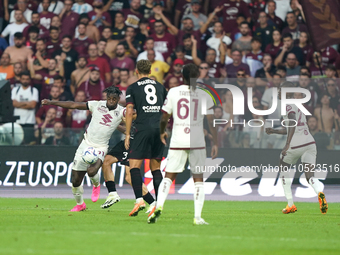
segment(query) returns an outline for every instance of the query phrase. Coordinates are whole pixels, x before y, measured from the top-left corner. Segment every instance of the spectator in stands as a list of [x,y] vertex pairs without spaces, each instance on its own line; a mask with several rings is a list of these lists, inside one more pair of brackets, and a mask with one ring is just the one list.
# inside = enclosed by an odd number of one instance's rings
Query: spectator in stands
[[[100,32],[96,26],[90,24],[90,21],[87,13],[84,13],[79,16],[79,24],[85,24],[86,26],[86,36],[90,39],[95,43],[96,43],[99,41],[100,37]],[[75,38],[77,38],[79,36],[78,29],[77,27],[75,34]],[[111,36],[111,31],[109,33]],[[108,37],[109,39],[109,36]]]
[[[42,105],[38,110],[35,116],[36,122],[38,125],[42,123],[46,116],[46,114],[49,108],[55,108],[57,112],[56,117],[56,121],[61,121],[59,122],[65,123],[66,117],[67,109],[58,106],[48,105]],[[50,93],[49,99],[55,101],[60,101],[60,97],[61,93],[60,88],[56,86],[52,86]]]
[[294,53],[290,53],[287,55],[286,62],[286,68],[287,72],[286,77],[289,78],[290,81],[294,81],[298,80],[301,68],[301,67],[298,63],[296,57]]
[[281,35],[279,30],[274,30],[272,35],[273,39],[273,43],[268,44],[265,50],[265,53],[269,53],[273,60],[275,60],[279,51],[282,50],[283,44],[283,43],[281,40]]
[[[283,81],[281,76],[278,74],[274,74],[272,79],[273,87],[266,89],[262,97],[261,102],[262,107],[263,105],[263,110],[267,110],[271,108],[273,103],[273,97],[277,96],[274,94],[273,93],[273,89],[274,87],[278,88],[282,82]],[[281,119],[281,107],[276,107],[276,109],[272,114],[268,115],[268,119]],[[275,127],[280,126],[280,123],[274,122]],[[281,105],[281,100],[278,99],[278,105]]]
[[75,95],[75,92],[82,83],[89,79],[90,74],[90,70],[87,66],[87,58],[84,56],[80,56],[78,59],[77,64],[78,68],[74,71],[72,72],[71,76],[71,80],[70,89],[73,95]]
[[164,86],[167,90],[170,89],[169,83],[171,78],[176,78],[178,82],[178,84],[182,84],[183,82],[182,70],[184,63],[184,61],[180,59],[176,59],[172,64],[172,68],[173,72],[168,74],[166,77],[164,84]]
[[280,17],[276,16],[276,2],[273,0],[269,0],[267,3],[268,14],[267,15],[268,19],[275,25],[278,30],[282,31],[283,25],[283,21]]
[[335,130],[338,130],[338,123],[340,122],[335,120],[339,120],[339,117],[336,111],[337,110],[332,109],[330,103],[330,99],[329,95],[325,94],[323,94],[320,98],[321,107],[316,108],[314,111],[314,115],[318,120],[318,126],[321,131],[326,133],[330,135],[333,131],[333,127],[335,126]]
[[287,74],[287,70],[286,66],[282,65],[279,65],[276,69],[276,73],[280,75],[283,79],[285,79]]
[[[153,49],[154,49],[154,39],[151,37],[150,37],[146,39],[144,49],[145,47],[145,51],[141,52],[138,56],[136,61],[138,62],[139,60],[144,59],[146,60],[147,58],[147,51]],[[159,52],[155,50],[155,60],[164,61],[163,55]]]
[[97,27],[100,32],[102,31],[105,26],[111,26],[112,23],[110,14],[108,12],[104,11],[103,10],[103,1],[101,0],[94,0],[92,6],[93,4],[93,10],[87,13],[90,20],[89,25],[93,25]]
[[76,0],[76,4],[75,2],[72,7],[72,11],[73,11],[78,14],[87,13],[93,10],[93,7],[89,4],[87,2],[86,4],[84,0]]
[[48,66],[47,71],[46,73],[45,69],[39,72],[35,72],[33,64],[34,59],[30,57],[29,60],[29,68],[32,79],[36,80],[41,81],[41,85],[40,98],[42,99],[47,98],[50,94],[51,89],[54,83],[54,76],[58,74],[63,76],[64,74],[64,70],[63,63],[65,60],[61,58],[60,58],[58,62],[56,59],[50,59],[48,62]]
[[266,0],[250,0],[249,4],[248,2],[248,7],[250,11],[252,19],[251,20],[253,24],[256,24],[258,22],[259,18],[261,12],[264,12],[266,14],[265,12]]
[[307,124],[309,129],[310,134],[311,133],[315,140],[318,150],[325,150],[331,147],[331,140],[329,136],[325,133],[321,131],[318,125],[319,121],[318,121],[317,117],[313,116],[309,116],[307,120]]
[[120,82],[120,68],[116,68],[118,67],[114,68],[113,67],[112,74],[112,81],[113,79],[112,85],[117,86]]
[[311,74],[309,68],[306,66],[301,66],[300,72],[300,76],[302,74],[307,74],[309,78],[310,76],[311,78]]
[[168,58],[171,54],[175,48],[177,43],[175,37],[166,31],[166,27],[163,21],[156,20],[154,24],[155,33],[150,36],[154,39],[154,50],[159,52],[163,54],[163,58],[169,63]]
[[339,96],[339,92],[337,88],[336,80],[334,79],[328,79],[326,83],[326,91],[330,98],[330,107],[335,110],[338,109],[340,97]]
[[[62,11],[64,7],[64,3],[61,1],[55,0],[51,0],[50,3],[48,10],[49,12],[53,12],[55,14],[59,15]],[[43,6],[42,8],[42,3],[40,3],[38,8],[38,12],[42,12]]]
[[282,34],[290,33],[292,35],[292,39],[294,40],[298,40],[301,32],[305,32],[308,33],[308,31],[306,25],[297,23],[297,18],[295,13],[293,12],[289,12],[288,14],[287,12],[286,20],[288,25],[287,27],[283,29]]
[[325,74],[327,78],[331,79],[335,79],[337,78],[336,76],[337,74],[336,69],[334,65],[328,65],[325,70]]
[[[8,24],[1,34],[1,37],[5,37],[9,36],[9,44],[10,46],[14,46],[15,44],[14,40],[15,36],[15,34],[20,33],[22,34],[23,29],[28,25],[25,21],[21,10],[15,10],[11,12],[13,13],[14,11],[15,15],[15,22]],[[14,57],[12,56],[11,56],[12,58]]]
[[169,89],[179,86],[180,84],[177,78],[175,77],[173,77],[169,79]]
[[13,116],[21,116],[16,122],[22,126],[24,130],[24,143],[27,144],[34,140],[34,130],[33,130],[35,122],[34,116],[35,114],[35,109],[37,104],[39,100],[38,90],[35,88],[30,86],[31,82],[29,71],[25,71],[20,74],[20,78],[21,86],[18,86],[18,88],[14,88],[11,93],[11,98],[13,102],[14,112]]
[[[84,128],[85,125],[87,120],[90,113],[89,111],[80,110],[76,109],[69,109],[67,112],[66,122],[69,124],[67,125],[73,129],[77,129]],[[85,92],[80,90],[76,93],[74,102],[85,102],[86,98]]]
[[111,81],[111,72],[110,67],[107,61],[104,59],[98,56],[98,52],[97,45],[92,43],[92,44],[89,45],[88,52],[89,57],[87,61],[88,62],[88,66],[93,65],[97,66],[99,68],[100,72],[101,79],[107,83],[110,83]]
[[10,55],[7,53],[3,53],[1,57],[0,64],[0,80],[8,80],[12,79],[15,75],[14,72],[14,68],[12,64],[11,66]]
[[317,84],[311,80],[307,74],[300,74],[299,79],[299,87],[309,90],[311,94],[311,99],[306,103],[304,105],[309,112],[313,114],[314,112],[314,110],[317,105],[318,98],[318,94],[320,91],[320,90]]
[[241,52],[238,50],[233,50],[231,54],[231,58],[233,59],[233,63],[226,65],[225,68],[227,73],[227,77],[230,78],[236,78],[238,70],[242,69],[245,70],[246,75],[250,75],[250,70],[248,65],[244,63],[241,62],[242,58]]
[[[41,70],[45,68],[48,68],[49,65],[48,56],[46,49],[46,45],[44,40],[40,38],[36,42],[36,52],[34,56],[33,55],[33,60],[34,70],[36,71]],[[33,79],[33,76],[32,77]]]
[[84,91],[86,95],[86,101],[93,100],[102,100],[102,91],[106,88],[106,84],[105,83],[100,77],[100,69],[96,66],[92,65],[94,66],[89,67],[90,69],[90,76],[88,80],[84,82],[77,88],[77,92],[80,90]]
[[54,79],[54,85],[52,86],[55,86],[59,88],[61,93],[59,97],[60,97],[60,101],[73,101],[73,97],[70,91],[70,88],[65,86],[65,81],[64,77],[58,74],[56,75],[55,75],[53,79]]
[[296,17],[298,25],[299,24],[303,24],[305,23],[304,16],[301,4],[299,4],[298,0],[291,0],[290,3],[291,8],[294,13]]
[[52,26],[51,26],[49,30],[49,38],[46,43],[46,47],[47,55],[49,58],[53,56],[51,55],[56,51],[60,50],[61,46],[60,48],[61,43],[59,38],[60,34],[59,28]]
[[[339,54],[338,53],[333,47],[327,47],[320,50],[321,54],[321,63],[323,67],[325,67],[330,64],[335,64],[337,58]],[[320,52],[316,52],[310,51],[309,55],[307,56],[307,60],[306,65],[309,67],[313,61],[313,54],[319,53]]]
[[[64,35],[62,41],[62,48],[54,52],[52,56],[55,58],[57,56],[61,56],[62,59],[65,59],[64,63],[65,77],[67,81],[68,85],[71,75],[71,73],[76,69],[75,65],[77,58],[78,60],[78,55],[77,51],[72,48],[72,39],[69,35]],[[70,0],[66,0],[66,1],[70,1],[71,2]]]
[[[18,0],[17,5],[18,3],[18,10],[20,10],[22,12],[23,16],[23,22],[24,22],[28,24],[32,23],[31,22],[32,12],[32,10],[28,9],[27,0]],[[12,23],[17,21],[16,17],[15,16],[15,10],[13,10],[10,14],[10,18],[9,23]],[[22,32],[21,30],[20,32]]]
[[72,11],[73,1],[74,0],[65,0],[64,3],[64,7],[59,15],[59,17],[61,21],[61,25],[60,29],[62,38],[66,35],[70,36],[72,38],[74,35],[76,26],[77,26],[79,18],[79,14],[76,13]]
[[77,28],[78,33],[79,33],[77,37],[72,40],[72,47],[77,51],[79,55],[84,55],[88,53],[88,51],[89,45],[93,43],[93,40],[89,38],[88,37],[86,34],[86,25],[82,23],[80,23]]
[[241,35],[238,39],[233,42],[232,46],[232,50],[236,50],[240,51],[244,55],[251,51],[251,43],[252,37],[249,33],[250,30],[249,25],[247,22],[242,22],[239,27]]
[[137,39],[136,38],[136,33],[134,28],[130,26],[127,26],[126,28],[124,40],[121,41],[121,42],[124,46],[125,47],[127,56],[132,57],[130,58],[136,59],[138,56],[139,52],[141,52],[142,46],[141,41]]
[[121,68],[127,68],[129,71],[129,76],[132,76],[134,72],[135,66],[135,64],[133,60],[125,55],[126,51],[124,44],[120,43],[119,43],[116,48],[116,57],[112,59],[111,58],[110,64],[112,69],[116,67]]
[[313,136],[317,133],[321,131],[320,130],[318,127],[318,121],[316,117],[314,116],[310,116],[309,118],[308,116],[307,122],[307,126],[308,124],[309,131]]
[[147,59],[152,63],[151,67],[151,71],[150,76],[152,76],[156,77],[156,80],[161,83],[163,84],[163,81],[164,77],[168,72],[170,68],[170,66],[165,62],[163,62],[155,60],[155,51],[153,50],[148,50]]
[[[237,76],[235,80],[231,82],[231,83],[235,85],[240,89],[241,89],[243,93],[245,93],[247,92],[246,81],[246,73],[244,69],[239,69],[237,72]],[[245,106],[247,105],[247,101],[245,99]]]
[[13,64],[17,62],[20,62],[24,68],[25,70],[28,57],[32,56],[33,53],[31,49],[27,48],[24,44],[24,38],[22,33],[20,32],[18,32],[14,34],[14,46],[11,46],[7,47],[4,53],[6,53],[10,55],[11,57],[11,63]]
[[56,109],[54,108],[49,108],[46,114],[45,120],[41,123],[38,126],[39,129],[35,130],[35,137],[38,138],[39,138],[39,134],[41,134],[41,142],[44,143],[48,137],[52,136],[54,135],[54,131],[53,129],[54,125],[56,122]]
[[203,54],[202,53],[199,49],[197,41],[194,37],[188,33],[184,35],[182,44],[183,44],[185,52],[185,57],[188,59],[192,59],[195,64],[198,65],[203,58]]
[[[51,0],[43,0],[42,3],[42,7],[43,9],[41,13],[40,14],[40,24],[47,29],[49,29],[51,25],[52,18],[55,16],[58,16],[54,13],[49,11],[50,1]],[[32,18],[33,20],[33,15]]]
[[[291,6],[290,8],[290,3],[289,1],[275,0],[274,0],[276,4],[276,9],[275,13],[281,20],[285,20],[286,16],[288,12],[292,11]],[[266,11],[268,11],[267,9]]]
[[[216,62],[220,62],[220,57],[219,59],[220,54],[220,50],[221,37],[223,42],[223,43],[228,46],[231,46],[232,42],[232,41],[228,36],[227,37],[223,31],[223,29],[222,22],[217,21],[217,22],[214,23],[214,27],[213,28],[214,34],[207,40],[206,45],[210,48],[214,49],[216,53]],[[228,49],[227,52],[228,55],[230,55],[230,49]]]
[[276,28],[275,26],[268,24],[267,15],[264,11],[263,11],[259,13],[259,25],[256,29],[255,32],[256,37],[257,37],[261,38],[262,46],[261,45],[261,50],[264,52],[268,44],[272,43],[272,38],[273,32]]
[[255,75],[256,81],[256,85],[261,87],[263,88],[268,85],[269,79],[271,79],[274,74],[276,70],[276,68],[272,63],[272,59],[270,55],[271,54],[265,53],[263,56],[262,62],[263,64],[263,68],[257,70]]
[[28,30],[28,37],[25,37],[26,41],[25,44],[28,49],[31,49],[34,54],[36,53],[36,44],[39,34],[39,28],[34,26],[31,26]]
[[111,38],[114,40],[121,40],[124,38],[125,30],[126,27],[124,22],[125,18],[124,17],[124,13],[120,11],[118,11],[117,13],[116,11],[115,18],[114,26],[112,29],[112,34]]
[[340,54],[338,54],[335,65],[335,67],[337,71],[338,77],[340,77]]
[[59,29],[60,29],[61,25],[61,21],[59,17],[60,16],[54,16],[51,21],[50,27],[54,26],[55,27]]
[[199,73],[200,73],[198,78],[198,82],[204,83],[208,83],[209,78],[210,80],[209,73],[209,67],[208,63],[204,62],[201,62],[200,66],[199,64]]
[[110,64],[110,60],[111,60],[109,56],[105,53],[105,49],[107,44],[107,40],[103,38],[99,40],[97,44],[98,53],[98,57],[100,57],[106,60],[108,64],[109,62]]
[[303,63],[300,64],[305,66],[307,58],[313,50],[311,45],[309,45],[308,38],[308,33],[306,32],[302,32],[300,33],[299,42],[297,46],[302,49],[303,55]]
[[139,23],[143,16],[140,12],[140,0],[132,0],[130,3],[130,8],[128,9],[123,9],[124,16],[127,17],[125,21],[125,25],[134,27],[136,30],[139,26]]
[[[232,40],[233,41],[237,40],[238,38],[242,36],[240,32],[240,24],[246,21],[245,17],[241,14],[239,14],[236,19],[237,25],[237,27],[233,28],[232,33],[231,31],[230,37]],[[209,31],[211,28],[208,29],[208,30]],[[249,32],[250,34],[251,36],[251,32]],[[219,20],[214,21],[216,22]]]
[[180,21],[182,20],[184,14],[185,15],[190,14],[192,11],[192,7],[190,2],[186,0],[180,0],[178,1],[177,2],[175,8],[174,25],[177,29],[180,25]]
[[231,1],[227,1],[228,6],[223,4],[219,10],[214,9],[218,14],[220,18],[222,16],[223,20],[223,24],[224,30],[227,34],[232,32],[233,28],[237,26],[236,19],[239,14],[242,14],[246,19],[249,24],[251,21],[251,16],[247,5],[244,1],[230,0]]
[[183,46],[184,45],[178,45],[175,49],[173,53],[171,55],[171,60],[173,60],[168,62],[170,62],[174,61],[176,59],[182,59],[184,63],[184,64],[193,63],[193,62],[192,58],[188,59],[187,57],[190,57],[185,55],[186,52]]
[[[30,27],[38,27],[38,31],[39,37],[44,38],[48,38],[49,33],[47,28],[43,25],[41,24],[42,20],[41,21],[39,13],[35,12],[32,12],[32,23],[24,28],[23,32],[23,36],[27,39],[26,40],[29,38],[29,34],[28,31]],[[43,0],[45,1],[47,0]]]
[[[311,76],[313,79],[318,78],[324,78],[325,76],[325,66],[322,65],[322,57],[320,53],[318,52],[314,52],[313,59],[313,63],[308,66],[310,70]],[[308,62],[307,63],[308,65]]]
[[63,123],[59,122],[56,122],[54,125],[54,131],[55,135],[50,137],[46,139],[45,145],[53,145],[57,146],[64,145],[69,145],[70,143],[69,139],[65,136],[64,137],[64,132],[63,127],[64,129]]
[[243,62],[247,63],[249,65],[251,73],[251,76],[255,76],[257,70],[263,68],[262,61],[264,53],[261,51],[261,47],[262,43],[261,39],[257,37],[253,37],[251,41],[251,48],[252,48],[251,52],[250,52],[245,55],[245,59]]
[[207,22],[207,16],[201,13],[200,12],[201,6],[201,2],[198,0],[191,0],[191,6],[192,12],[188,14],[183,15],[183,18],[181,19],[185,20],[185,18],[190,18],[193,22],[193,26],[194,24],[193,30],[199,30],[202,25]]
[[[223,77],[224,78],[226,77],[224,73],[222,72],[221,74],[221,69],[223,69],[223,67],[221,63],[224,63],[225,56],[225,52],[221,52],[220,59],[221,57],[221,61],[220,62],[216,62],[216,55],[217,55],[215,50],[210,48],[206,52],[205,62],[209,65],[209,69],[208,73],[209,77],[214,78],[219,78]],[[197,64],[198,65],[203,61],[199,60]],[[224,45],[220,46],[223,47],[223,46]],[[194,61],[195,63],[195,58]]]
[[303,54],[302,50],[298,47],[294,46],[292,36],[290,33],[287,33],[283,35],[283,45],[282,50],[279,51],[277,56],[275,60],[275,65],[277,66],[280,64],[284,64],[286,61],[287,55],[290,53],[294,53],[300,65],[301,64],[303,63]]
[[[20,75],[23,70],[22,63],[18,62],[13,65],[14,74],[15,76],[9,80],[9,81],[11,85],[11,89],[18,88],[16,87],[21,86],[20,79]],[[4,52],[3,56],[5,54]]]
[[217,128],[218,141],[219,141],[218,147],[220,148],[224,148],[227,146],[226,142],[226,134],[227,130],[230,125],[230,116],[229,114],[224,112],[222,106],[219,105],[214,108],[214,118],[217,119],[225,119],[229,122],[227,123],[222,125],[218,125]]

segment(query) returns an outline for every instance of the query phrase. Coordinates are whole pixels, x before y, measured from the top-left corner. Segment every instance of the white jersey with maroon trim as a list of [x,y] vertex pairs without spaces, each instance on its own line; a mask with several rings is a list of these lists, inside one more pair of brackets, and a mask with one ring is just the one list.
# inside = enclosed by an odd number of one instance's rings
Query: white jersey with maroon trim
[[202,115],[202,104],[206,101],[206,110],[214,106],[212,99],[207,93],[198,88],[194,91],[187,85],[183,85],[176,87],[169,90],[167,97],[161,110],[172,115],[174,120],[173,125],[172,135],[170,143],[170,149],[201,149],[205,148],[205,143],[203,125],[204,115]]
[[312,135],[310,134],[309,129],[307,123],[306,117],[303,113],[296,105],[292,104],[287,104],[286,107],[286,115],[282,117],[285,121],[285,125],[287,126],[289,125],[289,116],[288,118],[289,113],[295,113],[296,117],[297,124],[295,128],[295,132],[292,138],[290,146],[293,149],[297,147],[302,147],[310,144],[315,143],[315,141]]
[[116,129],[121,122],[125,109],[123,106],[117,105],[116,109],[109,111],[106,105],[106,101],[87,101],[88,108],[92,114],[92,118],[90,123],[84,135],[84,138],[87,143],[95,147],[103,147],[108,146],[109,139],[110,139],[112,134]]

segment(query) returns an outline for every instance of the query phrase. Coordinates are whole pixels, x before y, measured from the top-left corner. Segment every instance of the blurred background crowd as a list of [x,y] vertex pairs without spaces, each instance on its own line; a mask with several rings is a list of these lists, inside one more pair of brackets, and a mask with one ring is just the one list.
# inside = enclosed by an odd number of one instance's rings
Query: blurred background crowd
[[[17,0],[0,0],[0,57],[0,80],[10,80],[15,115],[21,117],[17,122],[24,130],[23,144],[77,145],[92,116],[87,111],[68,110],[53,106],[40,106],[40,101],[45,98],[64,101],[71,100],[79,102],[106,99],[101,91],[108,86],[118,86],[123,92],[120,103],[125,106],[125,94],[127,87],[137,79],[134,73],[136,61],[146,58],[152,62],[151,78],[161,82],[167,90],[183,84],[181,71],[184,64],[195,63],[200,69],[200,82],[213,86],[217,83],[229,83],[237,86],[246,94],[248,86],[253,88],[252,101],[255,109],[270,109],[273,99],[272,90],[286,79],[311,92],[311,100],[304,106],[313,114],[308,119],[308,125],[316,140],[319,149],[340,149],[339,117],[340,113],[340,83],[338,78],[340,74],[340,62],[339,45],[333,45],[316,52],[312,46],[302,7],[297,0],[106,0]],[[222,104],[214,109],[215,118],[226,119],[229,123],[218,126],[219,146],[223,148],[282,148],[285,142],[285,136],[266,136],[264,130],[265,126],[252,128],[248,126],[230,125],[230,120],[239,121],[264,118],[250,113],[248,109],[244,116],[233,116],[233,98],[230,91],[220,89]],[[276,111],[266,118],[281,119],[279,106]],[[121,139],[121,134],[114,133],[112,144]],[[211,142],[212,136],[206,131],[207,147]],[[171,122],[167,129],[171,133]],[[297,98],[305,95],[295,94]]]

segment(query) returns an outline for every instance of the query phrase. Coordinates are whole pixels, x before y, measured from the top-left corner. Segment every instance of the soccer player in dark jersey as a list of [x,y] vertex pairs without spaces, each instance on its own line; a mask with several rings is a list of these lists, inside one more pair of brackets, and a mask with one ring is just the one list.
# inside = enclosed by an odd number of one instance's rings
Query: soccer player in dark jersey
[[[157,200],[158,188],[162,180],[162,175],[160,169],[161,162],[164,146],[160,139],[160,131],[159,126],[161,115],[161,109],[167,94],[165,87],[158,82],[147,78],[151,71],[151,62],[147,60],[141,60],[137,62],[136,71],[139,80],[128,87],[126,94],[126,129],[125,148],[129,150],[129,158],[131,180],[136,199],[135,206],[128,216],[137,216],[139,211],[145,209],[145,204],[142,195],[142,188],[143,180],[140,172],[140,168],[144,159],[150,159],[150,168],[152,172],[154,188],[156,193]],[[136,132],[130,147],[130,134],[134,109],[135,107],[137,114],[135,122]]]

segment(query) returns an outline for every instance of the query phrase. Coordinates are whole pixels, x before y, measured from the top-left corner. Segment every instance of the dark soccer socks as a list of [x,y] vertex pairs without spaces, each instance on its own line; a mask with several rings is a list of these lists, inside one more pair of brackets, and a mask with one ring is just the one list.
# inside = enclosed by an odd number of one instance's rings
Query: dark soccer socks
[[142,186],[143,182],[141,174],[139,168],[133,168],[130,170],[131,180],[132,185],[135,195],[136,199],[144,197],[142,195]]
[[116,190],[115,183],[114,181],[108,181],[105,183],[108,191],[108,193],[113,192],[117,191]]
[[163,178],[163,177],[160,170],[154,170],[156,171],[152,171],[153,179],[153,183],[156,196],[156,200],[157,200],[158,194],[158,189]]
[[147,194],[143,196],[143,199],[150,205],[155,201],[152,195],[148,192]]

